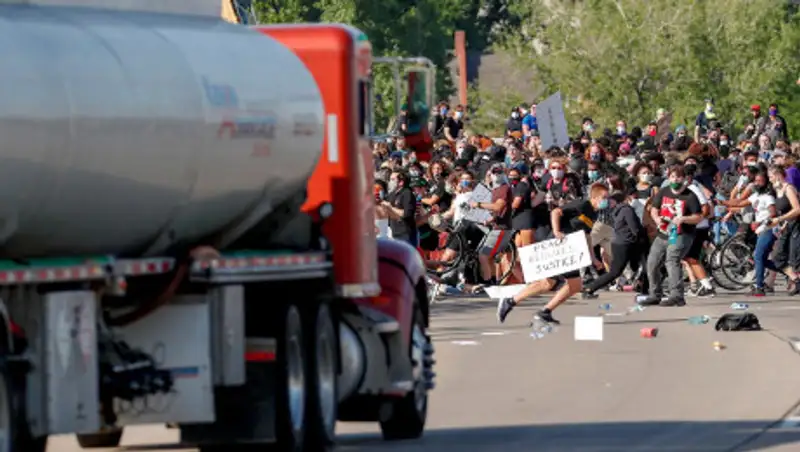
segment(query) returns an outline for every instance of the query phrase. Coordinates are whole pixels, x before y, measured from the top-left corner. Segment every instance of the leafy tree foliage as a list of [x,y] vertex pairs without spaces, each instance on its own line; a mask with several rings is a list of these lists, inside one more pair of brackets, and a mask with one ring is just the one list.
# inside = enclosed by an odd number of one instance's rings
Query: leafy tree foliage
[[[442,99],[451,94],[453,86],[447,66],[451,56],[454,31],[468,23],[473,31],[469,32],[479,45],[485,43],[485,35],[476,31],[475,19],[480,1],[442,0],[276,0],[256,0],[255,5],[260,23],[282,23],[316,21],[343,23],[353,25],[367,34],[373,46],[374,56],[423,56],[428,58],[438,67],[437,82],[437,92]],[[376,64],[374,74],[374,84],[376,96],[376,121],[379,127],[385,127],[394,113],[394,84],[390,67]]]
[[570,124],[576,124],[587,114],[606,127],[621,118],[640,125],[654,119],[658,107],[675,112],[673,123],[693,124],[694,117],[704,108],[704,98],[713,97],[720,116],[731,124],[739,124],[747,116],[749,104],[778,102],[793,132],[792,124],[800,124],[800,89],[794,83],[800,73],[800,20],[786,4],[772,0],[731,0],[725,3],[691,0],[590,0],[578,1],[520,0],[511,4],[511,14],[520,18],[520,26],[507,32],[499,47],[511,53],[551,93],[559,90],[570,101],[566,111]]

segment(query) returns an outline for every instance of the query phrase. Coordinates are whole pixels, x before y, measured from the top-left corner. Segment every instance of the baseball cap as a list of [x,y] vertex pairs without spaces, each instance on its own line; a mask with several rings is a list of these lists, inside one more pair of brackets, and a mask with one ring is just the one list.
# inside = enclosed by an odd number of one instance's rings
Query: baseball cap
[[761,108],[759,104],[752,104],[750,108],[751,111],[760,111]]

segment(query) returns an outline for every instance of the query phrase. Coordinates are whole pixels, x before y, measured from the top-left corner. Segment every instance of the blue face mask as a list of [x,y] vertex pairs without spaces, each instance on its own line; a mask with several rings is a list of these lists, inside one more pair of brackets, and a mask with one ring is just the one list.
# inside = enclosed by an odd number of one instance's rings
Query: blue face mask
[[602,210],[603,209],[607,209],[609,206],[609,201],[608,199],[604,199],[600,201],[598,205],[598,208]]
[[423,198],[424,197],[420,194],[417,194],[416,197],[417,202],[420,202]]
[[590,181],[594,181],[598,180],[600,176],[598,171],[595,170],[591,170],[586,172]]

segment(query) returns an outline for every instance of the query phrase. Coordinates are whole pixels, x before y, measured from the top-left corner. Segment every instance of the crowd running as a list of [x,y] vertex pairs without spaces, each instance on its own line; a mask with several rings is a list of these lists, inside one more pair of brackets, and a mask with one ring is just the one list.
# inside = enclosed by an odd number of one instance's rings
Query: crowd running
[[[615,129],[599,128],[589,116],[582,120],[581,132],[562,147],[555,145],[543,149],[534,104],[513,107],[501,138],[469,133],[465,128],[465,108],[441,103],[433,109],[429,126],[435,144],[432,151],[421,156],[409,146],[402,114],[397,134],[373,142],[377,234],[417,246],[424,258],[435,293],[478,292],[489,286],[524,283],[517,249],[543,240],[564,238],[569,233],[584,232],[591,254],[591,266],[527,284],[517,295],[498,300],[497,317],[501,323],[517,305],[532,296],[551,291],[553,297],[535,316],[544,323],[560,323],[552,316],[558,306],[574,295],[593,300],[601,290],[629,290],[638,292],[641,305],[685,306],[687,297],[714,297],[718,287],[731,290],[749,289],[750,296],[764,296],[775,291],[776,281],[791,295],[800,294],[800,197],[800,143],[789,142],[788,127],[776,104],[750,106],[746,124],[738,135],[724,128],[711,98],[692,124],[671,128],[665,109],[659,109],[651,123],[630,128],[624,119],[617,121]],[[476,202],[477,189],[487,195]]]

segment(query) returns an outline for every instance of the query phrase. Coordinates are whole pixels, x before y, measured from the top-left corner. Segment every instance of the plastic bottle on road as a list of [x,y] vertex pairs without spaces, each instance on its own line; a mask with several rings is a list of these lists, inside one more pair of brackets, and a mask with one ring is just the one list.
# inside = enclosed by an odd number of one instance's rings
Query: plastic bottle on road
[[744,303],[736,303],[736,302],[731,304],[730,308],[736,310],[747,310],[749,307],[749,305]]
[[710,320],[710,316],[704,315],[700,316],[694,316],[689,318],[688,321],[690,324],[695,325],[707,324]]

